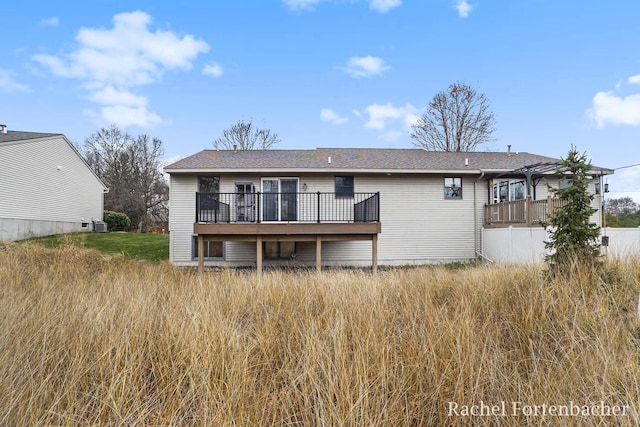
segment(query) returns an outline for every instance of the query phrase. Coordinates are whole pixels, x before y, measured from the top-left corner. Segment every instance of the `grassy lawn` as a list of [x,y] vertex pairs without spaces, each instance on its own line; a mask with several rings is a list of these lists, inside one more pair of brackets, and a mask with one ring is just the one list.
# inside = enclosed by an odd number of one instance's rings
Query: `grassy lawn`
[[[230,269],[202,274],[163,262],[138,262],[132,254],[148,255],[157,242],[167,242],[166,236],[86,233],[62,237],[53,250],[37,243],[10,244],[0,251],[0,426],[48,425],[251,426],[303,425],[308,426],[636,426],[640,425],[640,321],[636,313],[640,279],[640,262],[609,262],[601,269],[586,268],[564,277],[549,277],[540,266],[514,267],[482,265],[453,268],[437,266],[382,270],[375,276],[359,270],[285,272],[278,270],[257,273]],[[91,244],[128,255],[108,257],[82,247]],[[480,412],[479,404],[505,406],[505,414]],[[590,413],[566,416],[574,408]]]
[[110,255],[120,255],[128,259],[145,260],[155,262],[169,259],[169,235],[164,235],[141,233],[115,233],[77,233],[44,237],[32,240],[42,244],[47,247],[58,247],[70,244],[76,246],[95,249]]

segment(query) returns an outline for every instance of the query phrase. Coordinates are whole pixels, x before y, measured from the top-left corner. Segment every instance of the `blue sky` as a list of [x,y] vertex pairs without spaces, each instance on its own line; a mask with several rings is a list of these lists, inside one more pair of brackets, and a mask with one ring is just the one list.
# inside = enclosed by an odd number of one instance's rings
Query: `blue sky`
[[[282,141],[276,148],[357,147],[413,147],[408,134],[411,122],[423,113],[432,96],[454,82],[468,83],[489,98],[497,120],[496,141],[486,149],[504,151],[509,143],[513,150],[563,157],[572,145],[589,154],[594,164],[614,168],[640,163],[640,3],[636,0],[601,1],[513,0],[290,0],[183,2],[89,0],[80,7],[74,2],[21,0],[3,5],[0,31],[0,122],[15,130],[63,133],[78,144],[102,126],[114,123],[134,134],[145,133],[163,139],[167,158],[186,156],[212,146],[212,141],[237,120],[251,120],[278,133]],[[620,169],[610,180],[611,197],[631,196],[640,202],[640,167]]]

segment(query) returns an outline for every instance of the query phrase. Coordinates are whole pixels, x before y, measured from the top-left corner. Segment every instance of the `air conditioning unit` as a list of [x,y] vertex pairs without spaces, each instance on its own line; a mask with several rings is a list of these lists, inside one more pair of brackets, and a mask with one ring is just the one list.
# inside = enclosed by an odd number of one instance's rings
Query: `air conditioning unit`
[[94,223],[94,231],[96,232],[100,232],[105,233],[109,230],[107,230],[107,225],[105,222],[101,221],[97,221],[95,222]]

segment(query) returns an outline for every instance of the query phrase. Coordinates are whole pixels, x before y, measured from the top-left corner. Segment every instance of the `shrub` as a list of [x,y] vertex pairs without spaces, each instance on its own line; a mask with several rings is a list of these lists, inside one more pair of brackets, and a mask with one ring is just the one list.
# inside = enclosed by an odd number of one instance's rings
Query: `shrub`
[[131,220],[126,214],[118,212],[108,211],[104,211],[104,220],[107,224],[108,227],[108,231],[128,231],[131,225]]

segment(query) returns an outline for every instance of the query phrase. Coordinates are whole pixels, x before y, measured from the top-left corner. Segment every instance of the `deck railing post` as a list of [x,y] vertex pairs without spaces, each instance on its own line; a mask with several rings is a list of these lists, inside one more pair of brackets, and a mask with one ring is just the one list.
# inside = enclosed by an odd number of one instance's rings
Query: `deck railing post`
[[321,194],[319,190],[317,193],[317,223],[320,223],[321,221],[320,217],[321,215]]
[[196,197],[195,214],[195,222],[198,223],[199,221],[199,211],[200,199],[200,195],[197,191],[196,193]]
[[256,212],[257,223],[260,223],[261,221],[261,211],[260,207],[261,199],[261,193],[259,192],[256,193],[257,197],[257,214]]

